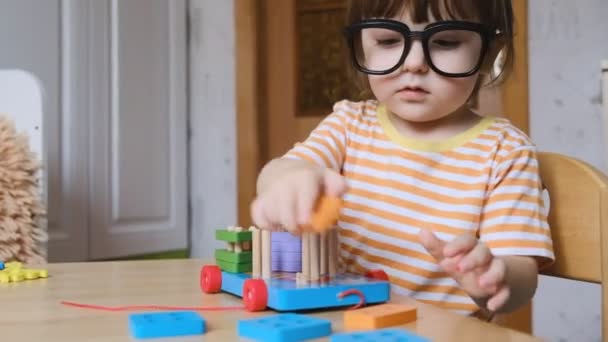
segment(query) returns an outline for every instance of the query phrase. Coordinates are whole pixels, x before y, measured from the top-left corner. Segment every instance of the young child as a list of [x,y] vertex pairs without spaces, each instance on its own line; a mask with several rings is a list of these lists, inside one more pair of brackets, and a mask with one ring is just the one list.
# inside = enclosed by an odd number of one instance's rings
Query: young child
[[358,102],[344,100],[335,104],[333,111],[304,141],[263,168],[258,179],[258,195],[251,207],[253,221],[262,228],[271,229],[282,227],[294,232],[309,220],[314,202],[320,193],[343,197],[344,204],[339,221],[340,257],[347,270],[359,272],[380,268],[388,274],[395,292],[463,313],[504,312],[514,310],[529,301],[535,292],[539,267],[550,263],[554,257],[534,145],[527,136],[503,118],[483,117],[469,109],[468,102],[481,86],[483,76],[498,79],[491,70],[502,50],[507,70],[513,55],[513,16],[510,0],[354,0],[349,3],[348,26],[345,32],[355,68],[373,94],[370,100]]

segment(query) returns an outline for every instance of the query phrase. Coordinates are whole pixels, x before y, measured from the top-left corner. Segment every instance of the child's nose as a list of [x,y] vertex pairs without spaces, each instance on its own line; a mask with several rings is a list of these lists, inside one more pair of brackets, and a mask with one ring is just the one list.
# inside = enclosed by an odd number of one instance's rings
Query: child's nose
[[412,45],[403,63],[402,67],[402,71],[417,72],[428,72],[428,65],[427,65],[422,44],[420,41],[417,40],[412,42]]

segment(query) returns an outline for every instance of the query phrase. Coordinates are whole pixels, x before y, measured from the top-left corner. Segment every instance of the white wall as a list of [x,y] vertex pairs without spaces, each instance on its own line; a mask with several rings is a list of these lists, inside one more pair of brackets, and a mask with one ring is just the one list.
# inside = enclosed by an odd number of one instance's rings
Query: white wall
[[214,231],[237,223],[236,156],[236,137],[235,50],[233,0],[190,0],[190,137],[191,199],[192,257],[209,257],[213,255],[214,248],[219,245],[214,236]]
[[[608,173],[608,167],[605,125],[602,120],[600,80],[601,76],[600,60],[608,58],[608,0],[529,0],[529,51],[530,119],[531,135],[540,150],[557,152],[577,157]],[[550,341],[600,341],[600,310],[601,300],[599,286],[543,277],[534,305],[534,333]]]

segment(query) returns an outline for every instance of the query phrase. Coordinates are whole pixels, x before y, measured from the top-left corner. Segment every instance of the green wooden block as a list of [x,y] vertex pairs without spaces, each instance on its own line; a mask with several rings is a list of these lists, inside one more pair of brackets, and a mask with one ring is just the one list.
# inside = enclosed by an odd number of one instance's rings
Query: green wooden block
[[252,268],[252,263],[246,263],[240,264],[228,262],[221,260],[216,260],[216,264],[220,267],[220,269],[224,271],[236,273],[251,272]]
[[218,240],[230,242],[234,242],[251,241],[252,239],[252,235],[251,231],[245,231],[237,232],[225,230],[217,230],[216,233],[216,239]]
[[215,252],[215,256],[216,260],[221,260],[227,262],[240,264],[244,263],[248,263],[252,262],[252,252],[248,251],[244,252],[233,252],[223,249],[217,249]]

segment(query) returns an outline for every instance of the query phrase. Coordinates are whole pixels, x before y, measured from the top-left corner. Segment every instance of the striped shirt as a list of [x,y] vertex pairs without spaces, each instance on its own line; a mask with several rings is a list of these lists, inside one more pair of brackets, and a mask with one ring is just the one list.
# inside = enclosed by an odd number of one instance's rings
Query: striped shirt
[[349,189],[344,196],[344,205],[339,220],[340,252],[341,260],[347,271],[362,272],[372,269],[383,269],[389,276],[393,290],[397,293],[462,313],[469,314],[479,309],[471,298],[442,270],[434,259],[419,242],[417,235],[421,226],[434,232],[439,238],[448,241],[464,233],[473,233],[490,248],[494,255],[523,255],[536,257],[542,265],[550,263],[554,258],[551,236],[547,220],[535,148],[528,137],[505,119],[486,117],[473,127],[462,133],[440,142],[419,142],[400,135],[392,124],[384,107],[374,100],[362,102],[341,101],[335,104],[332,113],[322,121],[304,142],[298,143],[283,157],[302,159],[339,171],[346,179]]

